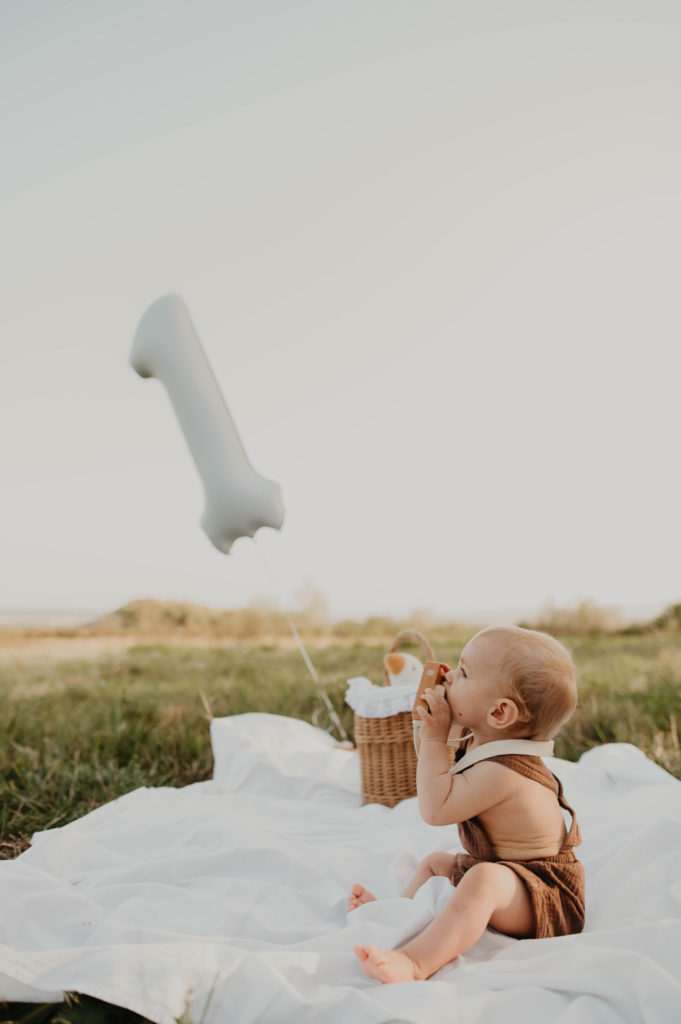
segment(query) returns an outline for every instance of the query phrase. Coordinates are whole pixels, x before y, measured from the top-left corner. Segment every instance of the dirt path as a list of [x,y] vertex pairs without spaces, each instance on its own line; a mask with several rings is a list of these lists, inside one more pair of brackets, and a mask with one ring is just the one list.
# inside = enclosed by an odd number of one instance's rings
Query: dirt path
[[102,655],[129,648],[140,641],[127,637],[16,637],[8,638],[0,636],[0,661],[56,661],[74,658],[96,658]]
[[[0,636],[0,661],[60,661],[74,659],[92,659],[130,649],[132,647],[162,644],[172,646],[215,647],[230,647],[236,645],[234,641],[205,636],[193,637],[130,635],[79,637],[32,636],[26,637],[17,636],[5,637]],[[287,639],[282,639],[281,646],[289,646]]]
[[[102,656],[128,650],[132,647],[159,645],[193,647],[232,647],[271,644],[283,649],[293,649],[296,645],[294,638],[285,636],[244,639],[224,638],[212,636],[150,635],[145,634],[78,636],[72,637],[24,635],[14,632],[3,633],[0,629],[0,662],[51,662],[82,658],[94,660]],[[352,643],[351,639],[332,637],[305,638],[305,645],[315,650],[334,644],[339,645]]]

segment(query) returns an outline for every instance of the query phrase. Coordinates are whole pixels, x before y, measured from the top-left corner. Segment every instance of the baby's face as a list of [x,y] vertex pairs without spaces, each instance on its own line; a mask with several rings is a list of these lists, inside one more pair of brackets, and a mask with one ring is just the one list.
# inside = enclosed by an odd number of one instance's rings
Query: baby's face
[[445,681],[445,695],[455,722],[474,730],[483,724],[489,710],[501,695],[500,674],[500,655],[497,642],[483,635],[474,638],[464,647],[457,668],[446,674]]

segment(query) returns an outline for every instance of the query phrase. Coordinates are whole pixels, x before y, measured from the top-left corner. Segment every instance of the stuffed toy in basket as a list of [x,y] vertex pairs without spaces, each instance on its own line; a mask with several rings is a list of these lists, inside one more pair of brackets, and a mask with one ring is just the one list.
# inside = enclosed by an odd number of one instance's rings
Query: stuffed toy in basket
[[350,680],[346,701],[355,709],[354,720],[355,742],[359,754],[363,804],[376,803],[392,807],[402,800],[416,795],[416,774],[417,756],[415,751],[412,712],[422,674],[423,665],[414,655],[398,653],[398,648],[406,641],[414,641],[422,647],[427,661],[434,661],[434,652],[428,640],[416,630],[405,630],[398,633],[384,658],[385,670],[385,686],[391,688],[388,692],[363,678]]

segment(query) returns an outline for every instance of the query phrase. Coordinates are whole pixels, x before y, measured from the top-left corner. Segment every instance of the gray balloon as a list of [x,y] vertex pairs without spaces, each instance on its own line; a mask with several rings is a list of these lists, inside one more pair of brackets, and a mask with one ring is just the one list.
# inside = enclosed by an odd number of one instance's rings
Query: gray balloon
[[243,536],[253,536],[258,529],[265,526],[279,529],[285,519],[280,485],[257,474],[251,465],[183,300],[180,296],[171,294],[158,299],[143,315],[136,332],[130,356],[130,364],[142,378],[155,377],[165,386],[203,484],[206,503],[200,524],[213,545],[223,553],[228,553],[234,541]]

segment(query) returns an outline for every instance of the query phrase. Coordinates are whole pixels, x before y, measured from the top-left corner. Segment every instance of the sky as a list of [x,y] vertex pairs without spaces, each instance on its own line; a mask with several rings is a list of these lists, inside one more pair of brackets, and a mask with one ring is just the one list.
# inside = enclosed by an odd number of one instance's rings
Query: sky
[[[264,599],[293,609],[317,590],[334,616],[407,615],[420,608],[442,616],[583,600],[629,608],[681,600],[679,437],[681,433],[679,259],[681,244],[681,7],[672,0],[479,0],[261,0],[182,3],[165,0],[5,0],[0,6],[0,434],[0,609],[108,611],[138,597],[185,600],[228,609]],[[283,529],[237,540],[229,556],[216,551],[201,530],[203,487],[161,382],[137,377],[127,359],[143,311],[167,292],[182,295],[254,469],[281,484],[287,514]]]

